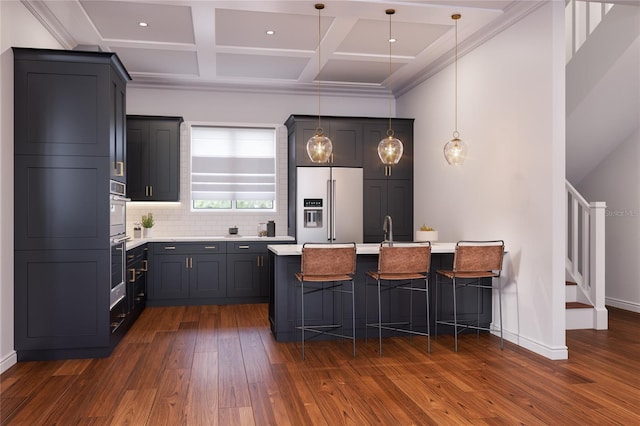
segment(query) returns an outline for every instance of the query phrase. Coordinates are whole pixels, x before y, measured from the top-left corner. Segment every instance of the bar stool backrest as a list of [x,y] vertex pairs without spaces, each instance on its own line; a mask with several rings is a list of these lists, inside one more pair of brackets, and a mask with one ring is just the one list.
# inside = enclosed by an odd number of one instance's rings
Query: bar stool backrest
[[356,245],[354,244],[333,247],[329,246],[315,247],[304,245],[302,249],[301,264],[301,271],[305,276],[322,275],[354,275],[356,267]]
[[499,276],[502,269],[502,264],[504,252],[504,241],[499,240],[493,241],[459,241],[456,246],[454,258],[453,269],[455,273],[466,272],[480,272],[493,271]]
[[389,246],[381,245],[378,260],[378,272],[382,274],[415,273],[426,273],[430,270],[431,249],[431,245],[407,246]]

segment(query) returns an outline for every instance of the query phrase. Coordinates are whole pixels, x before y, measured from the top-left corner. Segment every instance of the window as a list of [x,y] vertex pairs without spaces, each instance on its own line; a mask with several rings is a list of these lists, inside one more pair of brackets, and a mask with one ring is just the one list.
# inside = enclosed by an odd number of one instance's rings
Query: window
[[191,126],[191,197],[193,210],[235,210],[239,211],[274,210],[276,189],[275,163],[276,139],[275,128],[200,126]]

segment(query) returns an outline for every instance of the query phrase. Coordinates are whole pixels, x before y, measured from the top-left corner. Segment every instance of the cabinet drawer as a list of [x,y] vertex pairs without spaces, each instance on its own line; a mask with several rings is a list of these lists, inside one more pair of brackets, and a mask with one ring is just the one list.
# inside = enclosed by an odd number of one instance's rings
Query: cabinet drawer
[[239,242],[233,241],[235,242],[228,242],[228,253],[262,253],[267,251],[267,245],[270,244],[265,242],[247,241]]
[[162,243],[153,243],[153,250],[154,254],[195,254],[218,253],[226,253],[227,248],[226,246],[226,242],[216,241],[210,241],[212,242],[192,243],[176,243],[172,242]]

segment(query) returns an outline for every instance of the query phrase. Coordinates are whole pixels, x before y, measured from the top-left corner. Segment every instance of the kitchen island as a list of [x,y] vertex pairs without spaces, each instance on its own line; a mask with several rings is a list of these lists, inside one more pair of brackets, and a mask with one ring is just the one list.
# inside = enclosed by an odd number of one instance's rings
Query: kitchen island
[[[294,274],[300,270],[302,245],[289,244],[285,245],[268,245],[270,260],[272,267],[269,285],[269,318],[271,330],[277,341],[295,341],[299,333],[295,328],[300,307],[300,292]],[[372,279],[366,279],[366,271],[376,271],[380,243],[357,244],[357,258],[355,284],[356,338],[365,338],[365,323],[377,321],[377,287]],[[452,285],[443,285],[435,292],[435,270],[452,267],[455,243],[433,243],[429,284],[431,333],[433,333],[437,310],[438,320],[449,319],[453,316],[452,295]],[[305,310],[308,323],[326,323],[335,321],[339,322],[342,315],[344,324],[351,324],[351,304],[346,302],[342,304],[339,297],[329,292],[319,292],[305,296]],[[480,305],[480,323],[484,326],[488,326],[492,318],[492,303],[491,290],[462,289],[458,291],[458,320],[475,319]],[[407,321],[409,314],[410,292],[382,293],[383,318],[393,317],[396,321]],[[425,298],[413,296],[414,328],[426,332],[426,318],[416,313],[425,311]],[[438,333],[447,334],[453,333],[453,329],[445,326],[438,326]],[[376,334],[370,331],[370,335]]]

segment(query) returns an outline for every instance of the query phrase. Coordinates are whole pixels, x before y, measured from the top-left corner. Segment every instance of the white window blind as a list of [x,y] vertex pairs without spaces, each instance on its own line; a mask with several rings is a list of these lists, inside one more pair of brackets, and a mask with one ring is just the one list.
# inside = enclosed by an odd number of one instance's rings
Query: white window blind
[[[274,128],[197,126],[191,126],[191,195],[194,206],[210,206],[202,208],[273,208],[276,192],[275,155],[276,145]],[[206,200],[221,202],[214,207],[211,203],[207,204]]]

